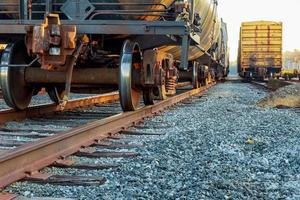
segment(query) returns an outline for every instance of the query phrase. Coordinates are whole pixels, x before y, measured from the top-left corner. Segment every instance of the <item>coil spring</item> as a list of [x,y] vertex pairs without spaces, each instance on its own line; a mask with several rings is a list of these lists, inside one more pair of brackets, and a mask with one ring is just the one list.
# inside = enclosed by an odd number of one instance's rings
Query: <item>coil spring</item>
[[176,77],[169,77],[171,78],[167,78],[166,81],[166,90],[169,91],[175,91],[176,89]]

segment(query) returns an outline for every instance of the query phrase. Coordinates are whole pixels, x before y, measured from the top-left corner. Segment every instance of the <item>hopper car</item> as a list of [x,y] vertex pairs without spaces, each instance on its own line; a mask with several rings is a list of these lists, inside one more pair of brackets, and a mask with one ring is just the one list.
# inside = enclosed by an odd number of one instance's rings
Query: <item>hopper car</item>
[[245,79],[250,80],[252,79],[263,80],[266,78],[271,78],[278,77],[282,69],[283,62],[282,49],[282,22],[264,21],[254,21],[252,22],[243,22],[240,29],[240,34],[238,56],[238,71],[239,75]]
[[125,111],[137,110],[142,98],[145,105],[154,104],[154,100],[161,100],[176,93],[176,84],[180,81],[188,80],[192,82],[195,88],[214,80],[220,80],[227,76],[229,61],[228,57],[227,34],[226,24],[217,16],[217,0],[52,0],[0,0],[0,44],[6,44],[1,53],[1,79],[0,83],[5,102],[11,107],[18,110],[26,109],[30,103],[32,96],[37,94],[41,88],[45,88],[52,101],[64,107],[68,100],[70,92],[81,93],[102,93],[119,89],[121,107]]

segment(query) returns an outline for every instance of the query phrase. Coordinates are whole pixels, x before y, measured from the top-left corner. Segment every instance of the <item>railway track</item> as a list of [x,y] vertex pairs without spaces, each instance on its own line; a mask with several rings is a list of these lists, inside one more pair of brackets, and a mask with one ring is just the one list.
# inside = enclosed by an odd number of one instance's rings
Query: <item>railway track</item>
[[[51,115],[61,111],[61,107],[53,103],[49,103],[51,104],[45,104],[32,106],[25,110],[21,111],[17,111],[13,109],[8,109],[0,110],[0,124],[11,121],[16,121],[23,120],[27,118],[40,117],[40,116]],[[109,93],[85,98],[79,98],[74,100],[70,100],[64,109],[64,111],[71,111],[77,108],[85,108],[90,106],[99,105],[110,103],[114,102],[119,101],[119,96],[118,92],[111,92],[113,93]],[[189,82],[181,82],[179,83],[178,83],[176,88],[178,89],[189,86],[193,83]]]
[[[61,112],[61,107],[55,104],[41,104],[43,105],[38,105],[30,107],[28,109],[21,111],[17,111],[13,109],[9,109],[3,110],[0,111],[0,124],[2,124],[9,121],[15,121],[22,120],[28,118],[38,117],[48,115],[54,114],[58,112]],[[117,92],[112,92],[114,93],[110,93],[91,97],[85,98],[81,98],[73,100],[70,100],[64,109],[64,111],[69,111],[73,110],[77,108],[82,108],[91,106],[95,105],[99,105],[108,103],[115,102],[119,100],[119,96]]]
[[268,85],[267,87],[267,82],[252,81],[251,81],[252,84],[267,90],[269,90]]
[[[268,81],[251,81],[252,84],[265,89],[268,90],[274,90],[278,89],[279,86],[274,88],[270,88],[269,84],[268,86]],[[285,85],[290,85],[299,84],[299,82],[289,81],[282,81],[281,86],[282,88]]]
[[[42,131],[31,128],[26,128],[26,119],[24,126],[12,129],[8,128],[2,129],[2,137],[12,136],[15,137],[20,137],[24,136],[31,139],[21,142],[19,141],[14,143],[11,141],[1,144],[5,147],[0,154],[0,188],[4,188],[13,183],[20,180],[26,180],[43,184],[43,183],[68,185],[102,184],[106,181],[106,177],[65,177],[51,174],[41,173],[40,170],[48,166],[53,165],[59,167],[71,168],[102,169],[116,167],[113,165],[96,165],[84,164],[79,165],[68,159],[68,156],[73,155],[85,157],[133,157],[139,155],[134,152],[125,152],[121,151],[109,152],[94,151],[93,147],[118,148],[134,146],[136,145],[112,144],[103,143],[104,139],[120,140],[120,133],[131,135],[142,135],[146,133],[133,132],[126,130],[130,127],[133,126],[147,118],[152,116],[175,104],[195,95],[201,95],[210,87],[215,84],[192,90],[184,91],[180,94],[151,106],[145,107],[133,112],[122,113],[119,104],[111,103],[101,105],[97,102],[96,107],[91,110],[86,110],[74,112],[65,112],[55,115],[55,117],[48,116],[41,118],[34,118],[36,124],[30,127],[44,127]],[[0,199],[8,199],[14,197],[14,194],[1,193]],[[45,124],[49,123],[50,120],[55,121],[56,125],[45,128]],[[70,130],[62,130],[57,127],[64,126],[69,125]],[[27,117],[35,117],[36,114],[22,115],[23,119]],[[56,108],[51,108],[49,113],[57,112]],[[37,115],[41,115],[41,111],[34,111]],[[107,99],[104,101],[112,101]],[[72,124],[75,120],[76,124]],[[56,126],[56,131],[53,130]],[[22,163],[22,165],[15,164]]]

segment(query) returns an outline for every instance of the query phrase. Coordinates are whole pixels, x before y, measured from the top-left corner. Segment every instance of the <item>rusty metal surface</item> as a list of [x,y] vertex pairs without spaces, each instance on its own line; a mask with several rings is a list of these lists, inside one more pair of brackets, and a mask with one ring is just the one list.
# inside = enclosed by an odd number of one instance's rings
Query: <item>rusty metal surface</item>
[[11,200],[15,199],[18,195],[7,193],[0,193],[0,200]]
[[176,88],[180,88],[190,86],[192,85],[192,82],[188,81],[186,82],[181,82],[177,83],[177,84]]
[[79,127],[67,132],[63,132],[54,136],[42,139],[35,143],[27,144],[16,149],[0,155],[0,188],[3,188],[12,183],[26,177],[36,171],[50,165],[60,158],[65,156],[74,154],[83,147],[92,145],[96,140],[100,140],[110,136],[112,134],[119,132],[136,123],[143,120],[147,116],[149,117],[185,99],[203,92],[209,87],[214,84],[197,89],[191,90],[160,102],[155,105],[142,108],[134,112],[128,112],[120,114]]
[[[110,68],[91,68],[77,69],[75,68],[73,72],[72,83],[73,84],[95,84],[102,85],[100,84],[113,85],[118,85],[118,79],[119,71],[116,67],[116,69]],[[25,82],[30,83],[48,83],[50,82],[55,84],[60,83],[65,83],[66,79],[65,73],[63,72],[52,72],[43,70],[39,68],[30,68],[30,67],[25,69]]]
[[[4,123],[9,121],[20,120],[26,119],[26,118],[43,116],[48,114],[52,114],[56,112],[61,112],[60,108],[58,105],[54,104],[46,104],[44,105],[34,106],[27,109],[23,111],[16,111],[12,109],[0,111],[0,123]],[[84,98],[74,100],[70,100],[67,104],[65,108],[65,111],[80,107],[84,107],[97,104],[102,104],[117,101],[119,100],[119,96],[117,92],[113,92],[115,93],[103,94],[105,95],[99,95],[94,97]]]
[[48,14],[45,18],[43,23],[40,25],[32,27],[27,27],[27,33],[26,37],[27,47],[29,55],[33,54],[38,56],[41,61],[41,68],[47,70],[58,71],[64,71],[65,66],[64,66],[67,61],[67,56],[72,55],[76,47],[76,26],[66,26],[62,25],[58,14]]

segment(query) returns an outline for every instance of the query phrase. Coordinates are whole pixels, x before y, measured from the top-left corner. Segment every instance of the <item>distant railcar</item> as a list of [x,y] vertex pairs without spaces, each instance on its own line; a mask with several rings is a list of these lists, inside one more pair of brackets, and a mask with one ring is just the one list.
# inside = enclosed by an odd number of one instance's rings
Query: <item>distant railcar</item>
[[282,54],[282,22],[260,21],[255,21],[253,22],[246,22],[242,23],[240,31],[239,47],[238,54],[238,72],[241,77],[248,78],[263,79],[266,77],[271,77],[280,74],[282,67],[283,63]]

